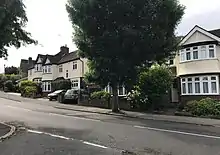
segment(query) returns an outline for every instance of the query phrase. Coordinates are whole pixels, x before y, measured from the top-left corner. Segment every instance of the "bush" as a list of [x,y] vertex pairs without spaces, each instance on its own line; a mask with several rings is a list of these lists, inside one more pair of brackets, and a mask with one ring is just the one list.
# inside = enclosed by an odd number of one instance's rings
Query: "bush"
[[107,92],[103,91],[96,91],[98,92],[93,92],[91,95],[91,99],[103,99],[108,101],[109,99],[110,101],[111,95],[111,94]]
[[63,80],[58,80],[54,81],[51,83],[52,87],[52,91],[61,90],[66,90],[71,89],[71,81],[69,80],[61,79]]
[[185,111],[189,112],[194,115],[197,116],[220,116],[220,102],[210,98],[206,98],[204,99],[203,99],[199,101],[191,101],[187,103],[184,109]]
[[[22,81],[20,84],[20,88],[21,96],[26,95],[26,88],[28,87],[33,87],[33,89],[36,88],[37,90],[37,83],[33,82],[34,81],[24,80],[26,81]],[[31,88],[27,88],[29,89]]]
[[33,86],[27,86],[27,88],[26,86],[24,90],[25,92],[25,96],[32,97],[34,97],[36,95],[37,91],[37,87]]
[[12,81],[10,80],[9,80],[5,82],[4,85],[4,90],[6,91],[13,92],[14,90],[14,86]]
[[148,100],[144,101],[146,105],[144,107],[148,109],[151,108],[152,110],[156,110],[160,109],[164,107],[164,103],[161,103],[161,99],[167,94],[170,89],[173,82],[173,79],[172,74],[170,70],[164,66],[154,65],[156,66],[152,66],[150,69],[146,69],[140,73],[138,81],[138,86],[137,84],[138,89],[141,93],[141,95],[143,99],[147,98]]

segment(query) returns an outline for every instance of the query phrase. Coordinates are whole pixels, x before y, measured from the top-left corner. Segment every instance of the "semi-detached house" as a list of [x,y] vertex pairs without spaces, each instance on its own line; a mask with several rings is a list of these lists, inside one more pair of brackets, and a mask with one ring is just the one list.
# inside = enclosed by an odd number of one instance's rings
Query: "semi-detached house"
[[88,71],[87,60],[87,59],[79,57],[77,51],[71,52],[69,52],[69,48],[65,46],[60,47],[60,52],[55,55],[45,55],[39,54],[34,62],[28,69],[28,80],[34,81],[38,83],[42,82],[42,89],[44,93],[48,93],[52,90],[51,86],[51,82],[54,80],[61,78],[68,79],[70,79],[72,84],[72,88],[81,88],[81,83],[85,73]]
[[191,100],[195,100],[207,97],[216,98],[220,99],[220,86],[219,82],[220,76],[220,29],[208,31],[198,26],[195,26],[182,40],[180,43],[180,49],[177,54],[171,65],[172,70],[175,72],[177,78],[176,82],[176,86],[172,90],[172,102],[178,102],[185,103]]

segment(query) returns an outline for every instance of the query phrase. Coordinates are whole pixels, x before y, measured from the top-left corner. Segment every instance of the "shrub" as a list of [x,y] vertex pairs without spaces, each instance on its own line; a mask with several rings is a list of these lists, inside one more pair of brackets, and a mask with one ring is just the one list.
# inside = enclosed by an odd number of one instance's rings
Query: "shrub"
[[184,109],[185,111],[189,112],[194,115],[197,116],[219,116],[220,114],[220,102],[210,98],[207,98],[203,99],[199,101],[191,101],[187,103]]
[[14,91],[14,86],[12,81],[11,80],[7,80],[4,84],[4,90],[6,91],[10,91],[10,92]]
[[173,79],[172,74],[170,70],[164,66],[155,65],[149,69],[146,69],[140,73],[137,86],[139,90],[141,93],[142,98],[148,98],[145,103],[147,105],[144,107],[148,108],[152,108],[153,110],[162,108],[163,107],[163,103],[161,103],[161,100],[163,96],[167,94],[170,89],[173,82]]
[[24,90],[28,87],[35,87],[37,90],[37,83],[33,82],[34,81],[24,80],[26,81],[22,81],[20,84],[20,90],[22,97],[25,93],[26,95],[26,90]]
[[25,95],[29,97],[32,97],[30,96],[34,97],[37,92],[37,87],[33,86],[27,86],[26,88],[25,86],[24,92],[25,90]]
[[94,99],[99,99],[110,100],[111,96],[111,94],[107,92],[103,91],[96,91],[98,92],[94,92],[91,94],[91,98]]
[[51,85],[52,85],[52,89],[53,91],[60,90],[66,90],[71,89],[71,81],[69,80],[61,79],[63,80],[59,80],[53,81]]

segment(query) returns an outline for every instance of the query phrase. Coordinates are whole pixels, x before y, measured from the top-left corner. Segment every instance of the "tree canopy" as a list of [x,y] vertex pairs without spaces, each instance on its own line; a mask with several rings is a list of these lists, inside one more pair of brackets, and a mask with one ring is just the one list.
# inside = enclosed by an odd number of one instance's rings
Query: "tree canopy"
[[[178,0],[69,0],[67,6],[67,10],[74,29],[74,41],[81,52],[81,55],[84,56],[90,60],[90,68],[93,75],[93,79],[100,84],[105,85],[109,83],[113,90],[113,95],[117,97],[117,87],[120,83],[126,85],[134,83],[138,72],[137,68],[151,61],[161,61],[170,56],[177,46],[175,34],[175,30],[184,13],[184,7],[179,4]],[[114,102],[118,102],[116,98]],[[117,111],[115,107],[113,111]]]
[[17,48],[20,48],[22,44],[23,45],[29,44],[36,43],[36,41],[32,39],[29,32],[28,32],[24,29],[28,20],[25,10],[25,6],[23,2],[23,0],[1,0],[0,3],[0,58],[2,57],[6,57],[7,55],[7,47],[9,47],[13,46]]
[[16,67],[12,66],[10,67],[5,67],[5,74],[9,75],[14,74],[16,75],[19,74],[19,69]]

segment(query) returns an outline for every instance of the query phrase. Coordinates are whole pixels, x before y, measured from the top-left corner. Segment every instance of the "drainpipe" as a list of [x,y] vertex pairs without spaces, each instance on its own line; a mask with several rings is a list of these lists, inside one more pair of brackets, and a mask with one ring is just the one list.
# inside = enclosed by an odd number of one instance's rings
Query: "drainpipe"
[[79,61],[81,61],[82,65],[82,76],[84,76],[84,60],[83,62],[80,58]]

